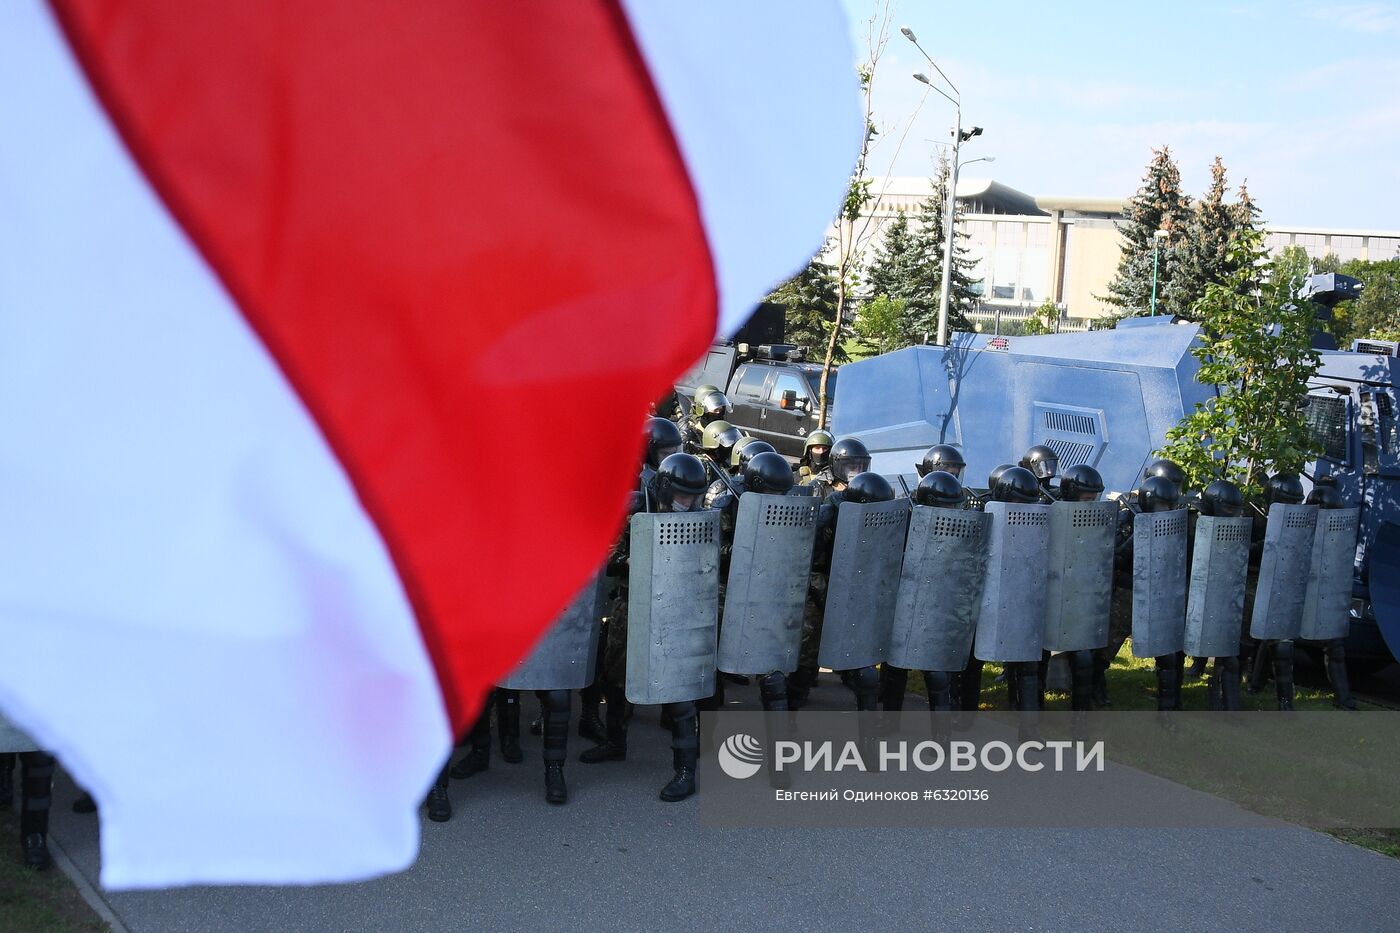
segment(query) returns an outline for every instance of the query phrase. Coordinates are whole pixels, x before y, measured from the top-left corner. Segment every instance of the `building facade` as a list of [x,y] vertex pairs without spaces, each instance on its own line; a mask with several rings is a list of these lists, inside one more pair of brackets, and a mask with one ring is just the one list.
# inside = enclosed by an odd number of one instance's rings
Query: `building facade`
[[[981,280],[981,301],[972,318],[985,329],[1001,329],[1002,323],[1022,321],[1047,300],[1058,306],[1061,329],[1084,329],[1093,319],[1115,313],[1118,309],[1102,300],[1119,264],[1122,242],[1117,225],[1125,219],[1126,200],[1028,195],[991,179],[960,179],[956,193],[962,211],[959,224],[970,259],[976,263],[971,275]],[[1384,259],[1400,257],[1400,232],[1309,228],[1268,224],[1265,243],[1272,253],[1296,244],[1318,259],[1331,252],[1343,259]],[[873,199],[868,209],[870,243],[878,244],[884,224],[903,210],[913,225],[921,203],[931,194],[930,180],[916,177],[878,178],[872,186]]]

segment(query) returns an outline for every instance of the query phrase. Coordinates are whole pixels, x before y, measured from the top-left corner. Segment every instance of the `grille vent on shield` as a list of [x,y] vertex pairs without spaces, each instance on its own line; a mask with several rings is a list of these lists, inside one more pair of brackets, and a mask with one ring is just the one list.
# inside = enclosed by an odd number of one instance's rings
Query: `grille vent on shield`
[[1182,514],[1168,517],[1159,521],[1155,524],[1154,537],[1179,535],[1184,533],[1186,524],[1186,516]]
[[1215,527],[1214,540],[1218,542],[1238,542],[1246,540],[1249,531],[1248,527],[1240,524],[1234,524],[1226,525],[1222,524]]
[[1331,532],[1355,531],[1357,524],[1357,515],[1352,514],[1350,515],[1328,515],[1326,530]]
[[763,525],[768,526],[793,527],[809,527],[813,525],[817,506],[813,504],[804,504],[798,505],[769,503],[764,506]]
[[936,537],[955,538],[974,538],[980,535],[981,523],[973,519],[959,516],[955,514],[940,515],[935,518],[932,534]]
[[871,512],[864,513],[862,526],[866,528],[886,526],[901,523],[904,519],[903,512],[896,510],[891,511]]
[[1017,511],[1012,511],[1007,514],[1007,525],[1045,526],[1048,520],[1048,516],[1045,512]]
[[706,521],[690,521],[678,523],[665,523],[657,526],[657,542],[660,546],[711,543],[714,539],[714,525]]
[[1084,527],[1099,527],[1111,524],[1116,520],[1116,516],[1111,512],[1085,511],[1073,513],[1071,520],[1071,527],[1079,528]]
[[1292,512],[1286,516],[1285,527],[1290,528],[1310,528],[1315,527],[1316,519],[1316,512]]

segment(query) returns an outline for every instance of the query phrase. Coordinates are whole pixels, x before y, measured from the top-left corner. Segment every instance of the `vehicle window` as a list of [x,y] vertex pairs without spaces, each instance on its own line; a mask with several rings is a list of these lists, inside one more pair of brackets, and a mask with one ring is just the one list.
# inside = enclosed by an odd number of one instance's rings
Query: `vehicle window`
[[1318,395],[1310,395],[1307,402],[1306,417],[1310,441],[1328,458],[1343,462],[1347,462],[1347,430],[1348,426],[1347,401],[1341,397]]
[[736,397],[745,398],[761,398],[764,384],[768,372],[763,366],[747,366],[735,390]]
[[804,380],[790,373],[779,373],[776,379],[770,396],[772,403],[779,404],[785,391],[794,391],[798,400],[809,399],[808,389]]
[[1393,457],[1400,453],[1400,425],[1398,425],[1395,410],[1390,396],[1385,390],[1377,390],[1376,395],[1377,408],[1379,416],[1379,438],[1382,451]]

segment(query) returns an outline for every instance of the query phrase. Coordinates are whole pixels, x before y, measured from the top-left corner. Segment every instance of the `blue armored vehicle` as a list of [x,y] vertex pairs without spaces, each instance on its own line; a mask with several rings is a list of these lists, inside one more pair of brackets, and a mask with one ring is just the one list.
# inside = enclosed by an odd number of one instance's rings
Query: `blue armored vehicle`
[[[1108,491],[1132,491],[1173,425],[1216,392],[1214,386],[1197,381],[1198,362],[1192,354],[1199,326],[1161,316],[1124,319],[1116,329],[1072,334],[1000,337],[957,333],[949,347],[914,347],[842,366],[840,401],[833,424],[836,435],[858,435],[872,452],[872,468],[894,481],[916,482],[915,464],[927,448],[939,442],[958,445],[967,461],[966,481],[976,488],[996,465],[1016,461],[1031,445],[1044,444],[1057,452],[1061,469],[1085,462],[1100,471]],[[1400,440],[1395,386],[1400,375],[1400,351],[1392,344],[1358,344],[1352,352],[1323,351],[1320,369],[1310,384],[1307,415],[1314,441],[1323,452],[1308,473],[1336,477],[1346,500],[1362,507],[1352,632],[1347,648],[1349,660],[1366,667],[1400,657]]]

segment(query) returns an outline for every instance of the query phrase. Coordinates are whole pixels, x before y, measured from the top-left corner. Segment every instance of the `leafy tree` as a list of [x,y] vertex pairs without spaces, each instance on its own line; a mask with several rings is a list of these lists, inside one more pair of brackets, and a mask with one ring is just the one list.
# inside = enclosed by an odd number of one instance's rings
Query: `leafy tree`
[[1261,232],[1247,226],[1230,249],[1229,260],[1234,270],[1224,283],[1211,283],[1193,309],[1202,324],[1199,346],[1191,351],[1200,362],[1199,380],[1218,386],[1218,397],[1198,407],[1167,433],[1167,444],[1160,453],[1182,464],[1192,488],[1200,488],[1216,478],[1231,478],[1253,498],[1262,495],[1262,482],[1271,471],[1300,471],[1312,453],[1303,411],[1309,378],[1316,372],[1320,356],[1309,346],[1315,317],[1308,305],[1294,298],[1309,268],[1292,255],[1268,261]]
[[1337,305],[1329,328],[1340,348],[1349,348],[1352,340],[1362,338],[1389,340],[1399,339],[1400,329],[1400,258],[1375,261],[1353,260],[1338,264],[1335,269],[1325,269],[1357,278],[1364,284],[1360,298]]
[[[790,342],[806,346],[820,346],[828,339],[836,319],[838,308],[838,286],[835,267],[814,257],[800,273],[777,287],[765,300],[785,307],[786,337]],[[849,359],[843,346],[837,346],[833,355],[833,362],[842,363]]]
[[1043,303],[1036,308],[1022,326],[1021,333],[1027,335],[1036,335],[1056,333],[1061,310],[1053,301],[1047,298]]
[[[916,252],[928,266],[926,287],[933,300],[927,304],[911,304],[911,331],[921,338],[923,334],[936,335],[942,279],[942,267],[946,241],[945,221],[951,176],[951,165],[946,156],[941,155],[936,176],[931,181],[931,193],[920,205],[918,216],[919,225],[913,235]],[[968,256],[969,249],[965,244],[967,234],[957,227],[956,217],[963,209],[955,205],[955,218],[948,319],[948,331],[972,329],[967,314],[980,298],[976,287],[981,281],[972,277],[971,272],[975,264]]]
[[892,298],[883,293],[864,303],[857,313],[853,328],[860,348],[871,354],[881,354],[907,345],[906,325],[908,314],[906,302],[902,299]]
[[[1103,300],[1122,309],[1126,315],[1148,314],[1151,306],[1154,257],[1154,249],[1159,249],[1157,276],[1157,311],[1166,314],[1189,314],[1194,296],[1188,295],[1185,276],[1177,277],[1182,258],[1179,248],[1187,236],[1191,212],[1190,199],[1181,192],[1179,169],[1165,146],[1153,154],[1142,186],[1129,203],[1128,220],[1118,227],[1125,241],[1118,269]],[[1159,230],[1167,232],[1165,240],[1159,244],[1154,234]]]

